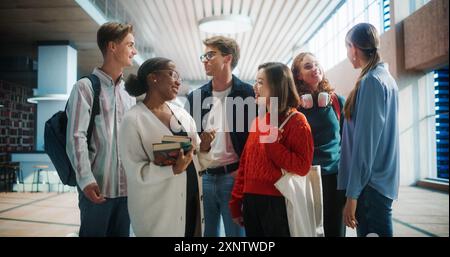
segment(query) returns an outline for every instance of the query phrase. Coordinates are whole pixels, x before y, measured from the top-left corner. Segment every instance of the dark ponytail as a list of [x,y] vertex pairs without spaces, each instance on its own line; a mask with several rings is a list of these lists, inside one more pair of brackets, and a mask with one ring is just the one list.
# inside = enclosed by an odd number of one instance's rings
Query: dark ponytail
[[125,88],[129,95],[136,97],[141,95],[147,92],[147,87],[146,83],[141,83],[138,78],[137,75],[133,74],[130,74],[127,79],[125,83]]
[[167,69],[169,63],[174,62],[169,59],[160,57],[156,57],[147,60],[140,66],[136,76],[134,73],[129,75],[125,83],[125,88],[128,93],[132,96],[136,97],[148,92],[150,84],[148,84],[147,78],[150,73],[163,69]]

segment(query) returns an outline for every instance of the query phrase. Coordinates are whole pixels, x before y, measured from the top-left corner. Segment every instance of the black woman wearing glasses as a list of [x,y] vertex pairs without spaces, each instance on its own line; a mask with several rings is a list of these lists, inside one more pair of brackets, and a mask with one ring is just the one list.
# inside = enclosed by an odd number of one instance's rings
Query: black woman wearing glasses
[[[226,236],[233,237],[240,237],[245,235],[244,229],[233,222],[228,205],[234,183],[234,178],[237,173],[240,157],[245,145],[248,135],[250,124],[254,117],[248,117],[248,107],[245,103],[255,105],[253,88],[248,84],[243,82],[231,73],[238,63],[240,52],[239,47],[233,39],[220,36],[216,36],[203,41],[205,47],[204,54],[200,57],[207,75],[212,77],[211,81],[188,95],[188,104],[186,108],[194,118],[201,117],[201,122],[196,123],[202,125],[200,138],[204,139],[208,137],[205,132],[216,133],[216,137],[212,144],[211,149],[213,160],[202,177],[203,181],[205,221],[205,236],[210,237],[220,236],[220,222],[223,221]],[[247,97],[251,97],[250,101],[245,101]]]
[[[184,109],[170,102],[176,98],[181,82],[180,78],[175,65],[171,60],[163,58],[152,58],[143,63],[139,69],[137,75],[130,75],[125,84],[125,88],[130,95],[137,96],[146,93],[145,99],[137,104],[125,114],[119,133],[119,150],[125,171],[128,188],[128,206],[132,227],[136,236],[169,236],[185,237],[202,236],[204,228],[202,187],[199,172],[207,167],[211,158],[209,152],[211,141],[205,140],[201,141],[198,135],[194,120]],[[162,138],[167,135],[190,136],[193,147],[188,151],[179,150],[175,165],[161,166],[154,162],[153,144],[161,142]]]

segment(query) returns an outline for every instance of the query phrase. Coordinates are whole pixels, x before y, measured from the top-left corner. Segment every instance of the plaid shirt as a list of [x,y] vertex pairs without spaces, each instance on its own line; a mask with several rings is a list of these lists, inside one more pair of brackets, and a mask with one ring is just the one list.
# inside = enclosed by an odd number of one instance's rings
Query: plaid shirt
[[123,77],[120,78],[119,82],[115,83],[110,76],[96,67],[92,73],[99,78],[101,86],[100,99],[100,114],[96,116],[90,144],[91,153],[88,151],[87,140],[87,132],[90,119],[91,108],[93,104],[93,90],[90,81],[86,78],[79,80],[73,88],[69,99],[66,112],[68,117],[66,151],[76,174],[78,185],[82,190],[88,185],[96,182],[99,186],[102,194],[106,197],[111,198],[127,196],[127,187],[126,178],[118,152],[118,133],[119,125],[126,111],[132,107],[135,103],[135,98],[131,97],[124,89]]

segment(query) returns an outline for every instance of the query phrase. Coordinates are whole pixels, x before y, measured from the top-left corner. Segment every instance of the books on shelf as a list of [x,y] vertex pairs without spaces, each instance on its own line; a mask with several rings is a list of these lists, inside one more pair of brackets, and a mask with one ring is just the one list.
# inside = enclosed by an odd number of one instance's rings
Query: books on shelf
[[179,154],[181,147],[183,150],[185,154],[192,149],[192,145],[190,137],[185,136],[164,136],[161,143],[153,144],[154,164],[161,166],[169,166],[175,164]]

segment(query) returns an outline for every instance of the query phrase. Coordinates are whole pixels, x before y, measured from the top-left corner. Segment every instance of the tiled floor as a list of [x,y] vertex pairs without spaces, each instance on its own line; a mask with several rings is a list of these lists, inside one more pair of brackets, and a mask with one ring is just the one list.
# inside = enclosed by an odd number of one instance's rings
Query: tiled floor
[[449,237],[449,197],[448,193],[444,193],[412,187],[402,187],[399,196],[399,200],[394,203],[393,211],[394,231],[396,236],[430,236]]
[[[79,211],[77,205],[77,194],[72,192],[63,194],[51,193],[0,193],[0,237],[63,237],[77,232],[79,225]],[[400,199],[394,202],[393,210],[394,224],[394,235],[398,237],[427,237],[432,236],[449,237],[449,196],[448,194],[415,187],[401,187],[400,192]],[[355,236],[355,231],[348,229],[346,235],[350,237]]]
[[77,206],[77,197],[76,193],[66,193],[62,194],[52,193],[0,193],[0,237],[12,236],[41,237],[53,237],[64,236],[78,231],[79,224],[79,210]]

